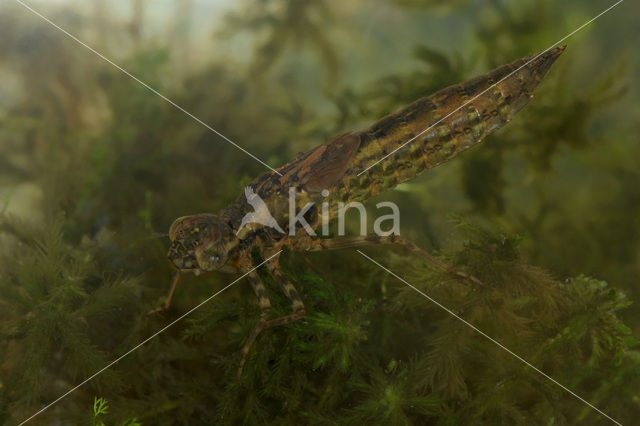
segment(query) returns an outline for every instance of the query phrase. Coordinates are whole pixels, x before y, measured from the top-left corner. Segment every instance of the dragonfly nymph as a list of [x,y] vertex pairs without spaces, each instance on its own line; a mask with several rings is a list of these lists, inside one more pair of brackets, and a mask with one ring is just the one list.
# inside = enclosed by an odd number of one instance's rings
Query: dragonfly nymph
[[[302,155],[274,172],[266,173],[254,180],[238,199],[216,215],[206,213],[178,218],[171,226],[169,233],[171,245],[167,256],[177,270],[164,306],[152,312],[168,308],[181,272],[225,271],[244,274],[251,271],[247,276],[258,299],[261,317],[243,347],[238,373],[240,377],[252,344],[263,329],[295,321],[305,314],[304,304],[296,289],[281,271],[277,257],[264,264],[290,301],[293,313],[274,319],[270,318],[270,300],[252,261],[252,251],[257,248],[265,260],[287,246],[289,250],[306,252],[358,246],[365,244],[400,244],[431,262],[436,268],[467,279],[477,285],[483,284],[472,276],[443,264],[413,244],[396,235],[345,236],[319,239],[308,232],[280,232],[288,229],[290,221],[289,190],[294,187],[297,212],[309,203],[327,202],[331,207],[327,213],[329,220],[336,217],[338,202],[362,202],[372,196],[413,178],[426,170],[449,160],[459,153],[479,143],[488,135],[508,123],[531,99],[534,91],[565,47],[556,47],[537,56],[523,58],[465,82],[445,88],[430,96],[418,100],[397,113],[386,116],[365,130],[344,133]],[[250,202],[249,194],[259,196],[278,226],[243,222],[246,215],[255,212],[255,203]],[[310,208],[303,217],[315,229],[321,225],[321,215],[317,208]],[[415,140],[395,152],[397,148],[416,136]]]

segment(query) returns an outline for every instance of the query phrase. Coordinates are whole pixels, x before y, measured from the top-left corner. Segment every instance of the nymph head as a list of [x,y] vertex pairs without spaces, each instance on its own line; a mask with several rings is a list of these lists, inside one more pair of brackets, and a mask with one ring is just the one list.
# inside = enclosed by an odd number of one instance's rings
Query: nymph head
[[180,271],[192,271],[196,275],[203,271],[210,271],[222,268],[228,259],[228,250],[224,244],[234,235],[230,227],[216,216],[211,214],[199,214],[177,218],[170,227],[169,236],[171,243],[167,257]]

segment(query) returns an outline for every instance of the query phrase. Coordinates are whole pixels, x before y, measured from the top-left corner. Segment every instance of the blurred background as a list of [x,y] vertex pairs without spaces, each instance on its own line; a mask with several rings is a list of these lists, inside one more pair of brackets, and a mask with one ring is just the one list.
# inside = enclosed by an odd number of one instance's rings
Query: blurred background
[[[221,272],[184,280],[170,312],[150,319],[143,314],[161,302],[171,279],[166,231],[176,217],[202,212],[216,212],[234,200],[249,181],[268,170],[16,2],[6,0],[0,10],[0,423],[16,424],[233,279]],[[383,0],[100,1],[32,0],[29,5],[275,168],[346,130],[357,130],[423,96],[547,48],[613,3],[609,1]],[[640,4],[628,0],[564,42],[569,45],[536,92],[536,98],[507,126],[472,150],[369,202],[392,200],[400,206],[402,235],[434,253],[456,252],[470,238],[458,229],[461,221],[518,242],[518,262],[538,268],[558,283],[573,279],[597,280],[625,301],[601,310],[616,317],[626,337],[588,348],[589,353],[611,350],[636,362],[624,375],[619,358],[602,370],[586,361],[571,368],[601,374],[574,385],[622,419],[633,419],[640,396],[628,380],[637,380],[636,335],[640,334],[640,124],[640,61],[638,54]],[[32,424],[133,424],[290,423],[340,424],[364,421],[403,424],[610,424],[555,388],[545,409],[529,395],[505,409],[481,405],[471,379],[461,372],[467,390],[436,395],[433,383],[405,390],[401,413],[383,395],[393,395],[420,350],[378,358],[381,374],[354,373],[359,355],[334,355],[282,365],[272,359],[256,360],[244,389],[234,381],[239,347],[259,312],[245,282],[209,303],[221,305],[163,335],[35,419]],[[352,251],[309,256],[317,271],[293,255],[289,273],[298,281],[342,289],[327,316],[376,309],[398,282],[379,282],[380,271]],[[265,355],[291,346],[303,351],[314,340],[299,327],[275,332],[281,345],[262,335]],[[364,339],[340,340],[340,349],[366,354],[375,332]],[[317,377],[323,368],[341,370],[329,383]],[[95,412],[94,397],[109,400],[108,413]],[[324,296],[300,291],[311,307]],[[563,374],[563,362],[548,362],[547,369]],[[362,324],[388,324],[363,316]],[[371,251],[384,260],[387,248]],[[273,384],[265,375],[288,378]],[[320,317],[310,317],[311,327],[320,326]],[[581,359],[567,348],[565,359]],[[483,406],[471,416],[456,415]]]

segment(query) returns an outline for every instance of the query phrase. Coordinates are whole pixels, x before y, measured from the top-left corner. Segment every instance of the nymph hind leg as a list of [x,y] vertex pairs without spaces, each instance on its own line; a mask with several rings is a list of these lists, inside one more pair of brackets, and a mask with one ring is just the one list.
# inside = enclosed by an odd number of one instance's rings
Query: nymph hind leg
[[303,317],[306,313],[304,305],[297,291],[293,285],[280,270],[279,259],[276,260],[266,265],[270,273],[277,282],[284,293],[289,299],[291,303],[293,313],[288,315],[284,316],[268,321],[266,327],[272,327],[289,323],[297,320]]
[[271,305],[265,288],[257,273],[254,271],[248,274],[248,278],[257,297],[259,306],[261,311],[261,316],[253,331],[246,342],[242,349],[242,355],[238,371],[238,380],[241,379],[242,372],[252,345],[260,332],[267,326],[271,309]]
[[309,251],[314,251],[345,248],[361,246],[371,244],[397,244],[418,255],[426,260],[436,268],[444,272],[461,277],[483,287],[486,286],[479,279],[463,271],[458,270],[443,263],[436,258],[413,243],[405,239],[398,235],[393,234],[388,236],[369,235],[365,236],[347,236],[324,239],[317,239],[312,241],[310,246],[305,248]]

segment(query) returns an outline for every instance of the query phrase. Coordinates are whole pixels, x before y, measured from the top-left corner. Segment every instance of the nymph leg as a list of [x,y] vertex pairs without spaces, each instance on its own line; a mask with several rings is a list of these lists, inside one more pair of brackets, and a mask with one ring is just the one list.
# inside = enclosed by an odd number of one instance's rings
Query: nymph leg
[[305,315],[305,310],[304,305],[297,291],[293,285],[280,270],[279,259],[272,261],[266,265],[271,274],[278,283],[284,293],[289,299],[291,303],[293,313],[289,315],[284,316],[268,321],[266,327],[271,327],[280,325],[295,321]]
[[413,243],[405,239],[398,235],[380,236],[374,234],[363,236],[349,236],[337,237],[326,239],[316,239],[306,243],[305,251],[315,251],[346,248],[366,245],[371,244],[397,244],[402,246],[411,252],[414,253],[430,262],[434,267],[444,272],[461,277],[481,286],[486,286],[477,278],[464,272],[451,267],[443,263],[436,258]]
[[242,374],[243,368],[246,362],[250,349],[259,333],[267,326],[268,319],[271,309],[271,305],[265,288],[257,273],[254,271],[247,276],[258,299],[258,303],[261,311],[261,316],[253,331],[242,349],[242,355],[238,371],[238,379],[240,379]]

